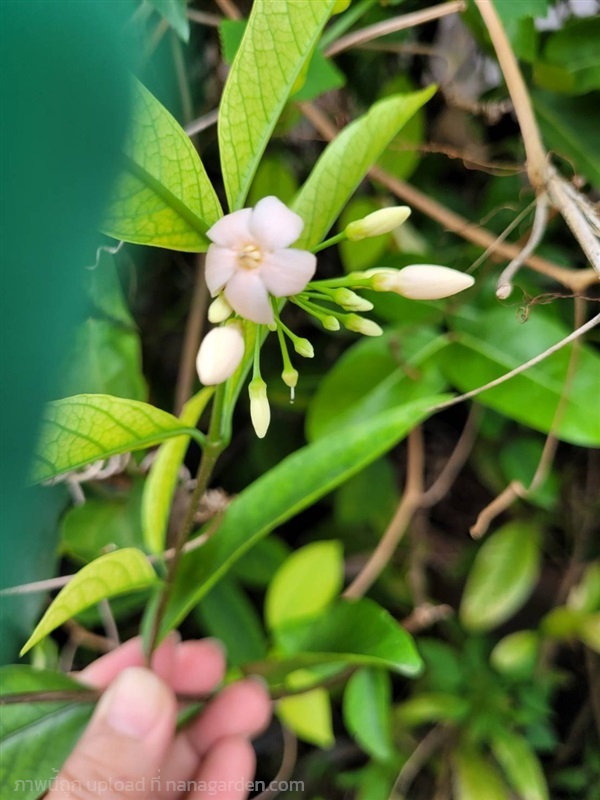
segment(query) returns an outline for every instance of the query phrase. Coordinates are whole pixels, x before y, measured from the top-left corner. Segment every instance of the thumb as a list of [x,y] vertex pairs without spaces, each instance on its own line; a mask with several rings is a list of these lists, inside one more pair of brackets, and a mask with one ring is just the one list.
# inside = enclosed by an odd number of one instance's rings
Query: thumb
[[161,765],[173,739],[176,722],[176,702],[172,691],[151,671],[138,667],[132,667],[123,671],[104,693],[86,730],[58,776],[47,798],[54,800],[107,796],[114,800],[153,796],[152,783],[158,777]]

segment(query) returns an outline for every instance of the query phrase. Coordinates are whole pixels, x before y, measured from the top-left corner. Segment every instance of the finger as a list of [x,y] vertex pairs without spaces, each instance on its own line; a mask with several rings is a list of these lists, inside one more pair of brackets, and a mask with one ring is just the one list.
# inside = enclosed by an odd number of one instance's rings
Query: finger
[[47,797],[51,800],[99,797],[99,787],[109,787],[111,800],[127,800],[140,797],[140,790],[143,786],[142,796],[153,797],[152,781],[158,773],[174,737],[177,709],[175,698],[171,690],[151,671],[136,666],[124,670],[104,693],[86,730],[58,776],[54,788]]
[[205,639],[200,641],[187,641],[179,644],[175,651],[170,684],[175,691],[184,694],[201,694],[213,690],[223,680],[226,663],[224,648],[217,639]]
[[[145,657],[141,637],[134,637],[106,655],[102,656],[76,675],[77,679],[84,683],[101,688],[105,688],[125,669],[129,667],[141,667],[145,665]],[[153,669],[162,679],[168,682],[172,671],[172,662],[174,657],[175,647],[180,640],[179,634],[174,630],[165,639],[154,654],[152,660]]]
[[245,800],[248,796],[255,769],[255,756],[252,746],[245,738],[238,736],[232,736],[220,740],[208,751],[201,767],[194,780],[189,782],[189,800],[205,800],[217,796],[221,800]]
[[185,732],[188,739],[200,757],[204,756],[220,738],[233,736],[240,736],[247,738],[255,736],[267,726],[271,716],[271,704],[269,695],[262,681],[250,678],[225,687],[214,700],[209,703],[201,716],[188,727]]

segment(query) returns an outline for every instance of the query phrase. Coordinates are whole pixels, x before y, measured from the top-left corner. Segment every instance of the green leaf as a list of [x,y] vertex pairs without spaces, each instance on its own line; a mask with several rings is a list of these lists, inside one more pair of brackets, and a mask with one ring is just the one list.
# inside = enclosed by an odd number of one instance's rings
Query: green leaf
[[185,132],[173,117],[141,83],[133,81],[134,109],[130,134],[124,147],[125,167],[115,187],[112,200],[105,215],[102,230],[108,235],[129,242],[191,252],[201,252],[207,249],[209,242],[205,235],[206,230],[223,215],[217,196],[195,149]]
[[66,395],[85,394],[108,394],[138,400],[145,400],[148,393],[142,370],[140,337],[136,331],[124,328],[109,321],[90,318],[80,325],[74,333],[74,342],[65,364],[65,370],[61,380],[61,393]]
[[315,46],[334,5],[334,0],[313,0],[309,3],[299,0],[274,3],[269,0],[254,0],[247,28],[227,80],[220,106],[218,133],[224,182],[230,210],[236,210],[242,207],[257,167],[266,145],[297,78]]
[[398,706],[395,711],[395,719],[403,726],[415,727],[420,725],[441,722],[457,722],[464,719],[470,709],[469,700],[453,694],[438,692],[421,692]]
[[[0,718],[0,794],[4,797],[18,797],[24,800],[34,800],[44,794],[50,789],[59,769],[79,739],[93,711],[92,702],[63,701],[12,703],[2,707]],[[58,691],[75,691],[88,689],[64,674],[36,669],[23,665],[11,665],[0,669],[0,684],[2,698],[25,692]]]
[[600,559],[587,565],[584,572],[579,581],[569,592],[566,605],[570,608],[581,611],[588,612],[600,611]]
[[346,81],[344,73],[340,71],[332,60],[325,57],[320,49],[316,49],[310,59],[303,84],[293,96],[293,102],[304,102],[312,100],[325,92],[340,88],[345,85]]
[[523,679],[532,676],[536,663],[540,645],[540,638],[536,631],[528,630],[522,630],[510,634],[502,638],[495,646],[490,655],[490,663],[499,673],[511,677]]
[[530,594],[538,579],[540,564],[540,533],[538,527],[519,521],[507,524],[489,536],[480,548],[467,580],[460,607],[460,620],[469,630],[480,631],[492,629],[511,617],[522,605]]
[[129,491],[123,496],[96,497],[86,498],[86,502],[81,505],[74,506],[67,511],[61,522],[61,553],[89,562],[106,552],[118,548],[143,546],[140,521],[141,502],[144,480],[136,479]]
[[268,588],[265,601],[265,619],[268,627],[272,629],[304,617],[313,617],[323,611],[338,594],[341,589],[343,581],[343,556],[341,544],[336,541],[320,541],[305,546],[296,551],[287,559],[274,576]]
[[[295,733],[301,739],[324,749],[331,747],[335,741],[332,724],[331,709],[331,704],[328,692],[323,688],[316,688],[304,693],[283,698],[277,702],[276,712],[281,721]],[[304,679],[308,671],[300,671],[289,676],[291,688],[294,688],[294,678]]]
[[267,650],[265,635],[259,615],[245,592],[234,579],[227,577],[218,582],[209,593],[200,601],[194,613],[208,634],[221,640],[226,647],[228,664],[236,666],[263,659]]
[[589,113],[589,99],[585,97],[563,97],[551,92],[536,91],[531,94],[544,139],[549,147],[560,156],[573,164],[576,170],[580,172],[594,185],[600,185],[600,149],[598,137],[598,129],[594,115]]
[[310,403],[306,419],[306,433],[309,440],[313,441],[361,422],[384,411],[444,389],[447,385],[434,356],[448,344],[448,340],[435,329],[422,327],[412,332],[405,329],[390,330],[380,337],[361,339],[351,346],[320,381],[318,389]]
[[443,398],[438,396],[423,399],[366,420],[361,424],[346,430],[344,438],[335,434],[297,451],[261,477],[233,500],[224,516],[217,535],[202,547],[183,556],[173,588],[163,627],[163,635],[178,624],[188,612],[235,562],[258,541],[278,526],[335,488],[395,445],[417,424],[428,416],[429,410]]
[[188,43],[189,39],[190,31],[189,21],[187,17],[187,0],[148,0],[151,4],[162,16],[183,42]]
[[[401,180],[407,180],[414,172],[420,161],[419,147],[424,142],[426,117],[422,107],[407,121],[402,130],[392,141],[378,160],[377,165],[388,173]],[[387,82],[379,93],[377,98],[384,98],[400,92],[414,91],[415,87],[403,73]]]
[[251,208],[262,198],[271,195],[276,195],[284,204],[289,204],[296,193],[298,188],[296,177],[287,160],[279,156],[264,157],[258,168],[249,192],[248,204]]
[[549,796],[548,789],[542,768],[535,754],[526,739],[519,735],[508,730],[504,730],[495,734],[491,740],[491,749],[496,759],[500,764],[509,783],[518,795],[521,800],[548,800]]
[[[177,483],[179,470],[183,462],[190,440],[190,435],[173,438],[161,445],[151,466],[145,486],[141,508],[143,537],[146,546],[152,554],[164,551],[172,503]],[[212,387],[201,390],[185,404],[179,419],[181,425],[187,428],[195,427],[214,391]]]
[[367,113],[349,125],[327,146],[291,207],[306,221],[303,232],[295,247],[310,249],[317,245],[328,231],[350,197],[370,168],[407,121],[429,100],[436,90],[435,85],[418,92],[393,96],[375,103]]
[[[567,336],[570,331],[564,326],[542,314],[532,314],[524,324],[518,321],[511,307],[494,309],[477,317],[466,332],[456,334],[454,342],[446,351],[440,365],[454,385],[464,392],[481,386],[519,366]],[[557,409],[564,391],[571,349],[568,345],[539,364],[501,385],[477,395],[478,402],[534,429],[547,433],[552,428]],[[560,439],[584,446],[600,446],[600,415],[593,413],[593,398],[600,396],[600,357],[589,346],[583,345],[577,357],[576,371],[567,393],[568,398],[555,433]]]
[[135,548],[125,548],[102,556],[81,569],[58,594],[49,607],[21,651],[21,656],[56,628],[83,610],[106,598],[148,587],[157,580],[156,574],[144,554]]
[[273,534],[269,538],[260,540],[237,561],[232,567],[232,573],[244,584],[250,587],[264,589],[269,583],[273,575],[291,553],[289,546]]
[[581,95],[600,88],[600,52],[598,48],[600,33],[600,17],[582,19],[568,20],[561,29],[551,35],[544,49],[543,60],[534,64],[534,81],[543,88],[566,93]]
[[41,481],[114,455],[150,447],[166,439],[183,434],[197,436],[198,432],[184,425],[175,417],[146,403],[106,395],[82,394],[49,403],[45,409],[41,433],[33,468],[33,480]]
[[485,757],[473,748],[462,746],[454,753],[453,764],[453,776],[454,796],[456,800],[509,800],[509,794],[497,771]]
[[344,721],[347,729],[366,753],[378,760],[387,761],[393,758],[394,752],[390,712],[391,698],[391,687],[388,672],[362,667],[349,680],[344,691],[343,706]]
[[100,251],[95,267],[86,270],[84,278],[86,294],[92,304],[95,313],[103,315],[126,328],[135,330],[135,323],[127,305],[113,254],[104,249]]
[[494,5],[500,17],[504,24],[510,23],[528,17],[545,17],[548,11],[548,0],[521,0],[517,3],[513,0],[494,0]]
[[[293,623],[276,631],[278,650],[282,655],[291,657],[291,661],[306,666],[330,663],[341,663],[352,665],[385,668],[406,676],[415,677],[422,669],[422,662],[411,637],[386,610],[370,600],[362,599],[355,601],[341,600],[316,619]],[[281,666],[286,669],[285,660]]]
[[399,501],[396,472],[389,459],[383,458],[372,463],[344,484],[337,490],[334,501],[334,520],[342,530],[350,530],[359,526],[366,525],[380,535],[393,516]]
[[247,25],[248,21],[244,19],[239,20],[227,19],[223,19],[219,25],[219,34],[223,59],[228,65],[232,64],[243,38]]

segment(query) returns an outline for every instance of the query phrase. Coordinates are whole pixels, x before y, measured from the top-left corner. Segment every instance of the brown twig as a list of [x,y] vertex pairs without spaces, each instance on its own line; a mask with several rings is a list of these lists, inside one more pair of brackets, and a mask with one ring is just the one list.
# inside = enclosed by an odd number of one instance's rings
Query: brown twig
[[440,749],[448,739],[452,732],[448,728],[438,725],[430,730],[422,739],[405,763],[400,771],[392,789],[391,796],[394,797],[396,792],[403,796],[416,777],[436,751]]
[[279,769],[267,788],[262,792],[254,797],[253,800],[267,800],[276,796],[281,792],[278,788],[283,782],[287,782],[292,775],[296,764],[298,753],[298,740],[294,733],[281,723],[283,746],[282,760]]
[[243,16],[233,1],[234,0],[215,0],[216,4],[226,18],[234,20],[239,20],[243,18]]
[[477,436],[480,411],[479,407],[473,406],[470,411],[459,439],[445,466],[433,483],[423,494],[421,500],[421,507],[428,508],[434,506],[448,493],[465,464],[472,450]]
[[179,414],[192,393],[195,374],[195,363],[202,336],[208,303],[208,291],[204,275],[205,254],[201,253],[197,255],[194,287],[190,311],[187,319],[178,372],[175,396],[175,413]]
[[338,54],[342,51],[395,32],[413,27],[456,13],[462,13],[466,8],[466,3],[462,0],[452,0],[452,1],[415,12],[391,18],[345,35],[329,46],[325,51],[327,58]]

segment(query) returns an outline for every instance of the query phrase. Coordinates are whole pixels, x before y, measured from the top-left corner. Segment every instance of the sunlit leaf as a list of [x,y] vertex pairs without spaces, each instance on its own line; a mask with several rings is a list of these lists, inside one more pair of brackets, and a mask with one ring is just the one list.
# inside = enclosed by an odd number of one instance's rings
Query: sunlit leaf
[[509,730],[503,730],[494,735],[491,740],[491,749],[496,759],[501,766],[508,782],[517,793],[521,800],[548,800],[549,794],[542,767],[530,745],[525,738]]
[[126,548],[102,556],[81,569],[57,595],[39,622],[30,638],[21,650],[21,656],[56,628],[83,610],[106,598],[148,587],[157,580],[157,576],[144,554],[134,548]]
[[502,623],[521,607],[533,589],[538,579],[540,564],[540,530],[533,525],[518,520],[507,524],[490,535],[483,543],[469,574],[460,606],[460,619],[469,630],[488,630]]
[[309,248],[318,244],[329,229],[360,182],[385,148],[417,110],[426,103],[434,93],[436,87],[432,86],[418,92],[393,96],[375,103],[366,114],[349,125],[327,146],[291,207],[305,220],[305,228],[295,247]]
[[216,194],[197,153],[189,138],[176,120],[140,82],[133,81],[134,109],[130,132],[124,148],[125,160],[124,169],[114,189],[112,200],[105,215],[102,230],[109,235],[124,241],[198,253],[207,249],[209,242],[205,235],[206,230],[222,216],[222,211]]
[[[93,711],[93,703],[68,700],[38,702],[14,703],[3,706],[0,718],[0,794],[4,797],[18,797],[24,800],[34,800],[45,794],[51,787],[59,769],[77,742]],[[79,691],[88,689],[64,674],[50,671],[34,669],[25,665],[11,665],[0,669],[0,691],[2,697],[28,692],[61,691]]]
[[[179,436],[164,443],[157,452],[148,475],[142,501],[142,524],[144,541],[150,552],[159,553],[164,550],[170,513],[177,482],[179,470],[183,462],[190,440],[190,436]],[[179,418],[181,425],[187,428],[195,427],[214,391],[212,387],[203,389],[186,403]]]
[[319,541],[294,551],[275,574],[269,586],[265,601],[265,617],[268,627],[275,628],[294,620],[317,615],[337,596],[342,586],[343,578],[343,558],[341,544],[335,541]]
[[493,764],[474,748],[463,746],[453,753],[453,775],[454,797],[458,800],[509,800],[509,793]]
[[196,435],[196,431],[183,424],[175,417],[146,403],[106,395],[81,394],[47,404],[33,468],[33,480],[41,481],[114,455],[153,446],[169,438],[183,434]]
[[532,630],[524,630],[514,632],[502,638],[495,646],[490,655],[490,663],[500,673],[509,676],[522,678],[532,675],[535,667],[540,646],[540,638],[537,632]]
[[230,210],[234,210],[242,207],[260,159],[285,103],[297,78],[315,46],[334,5],[334,0],[285,0],[255,0],[245,33],[228,77],[221,101],[219,117],[219,141],[224,182]]
[[[316,688],[304,693],[283,698],[277,703],[276,712],[281,721],[301,739],[322,748],[331,747],[335,742],[332,724],[331,703],[327,690],[323,688]],[[306,671],[300,671],[289,676],[288,685],[294,689],[294,678],[302,679],[311,674]]]
[[349,679],[344,693],[343,704],[344,721],[347,729],[366,752],[376,759],[386,761],[394,756],[390,710],[391,702],[391,685],[387,672],[368,668],[361,668]]
[[189,611],[236,561],[258,541],[278,526],[335,488],[395,445],[417,424],[428,416],[429,410],[443,397],[437,396],[423,399],[363,421],[360,425],[348,428],[343,437],[334,434],[295,452],[252,484],[233,500],[224,516],[217,535],[201,548],[184,555],[173,587],[162,630],[163,635],[178,624]]

